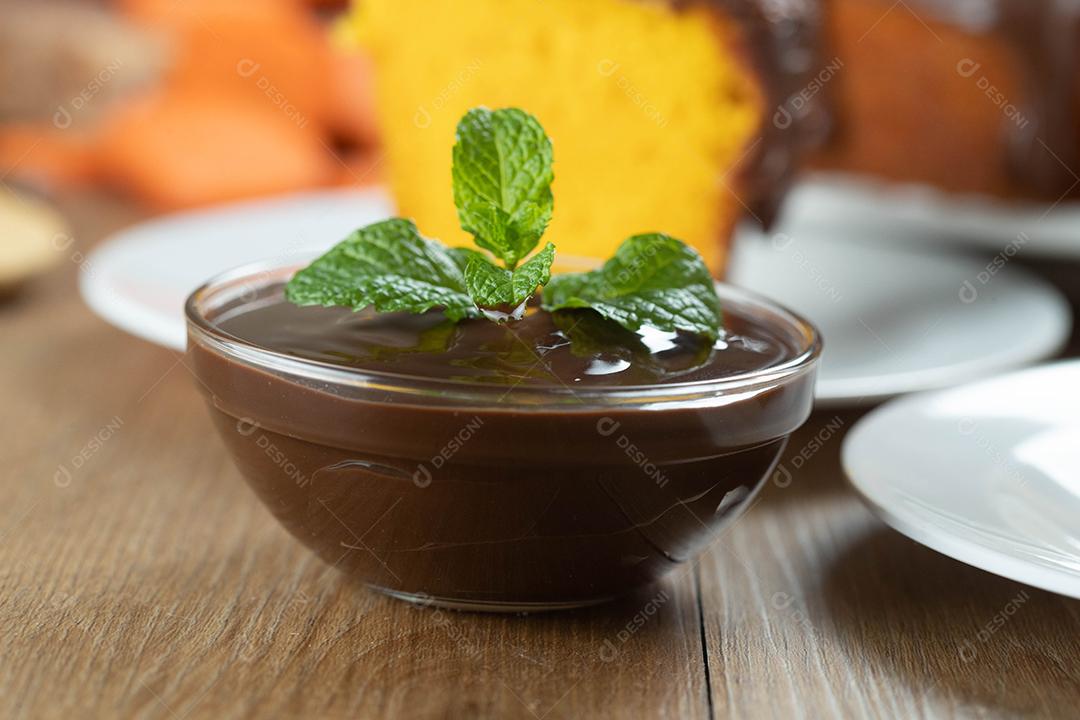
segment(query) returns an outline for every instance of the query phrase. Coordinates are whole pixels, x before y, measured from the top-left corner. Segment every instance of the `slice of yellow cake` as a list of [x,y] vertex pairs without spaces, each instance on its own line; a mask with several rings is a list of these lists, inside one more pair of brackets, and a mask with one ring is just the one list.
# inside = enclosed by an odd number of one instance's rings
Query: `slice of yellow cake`
[[452,200],[443,190],[449,179],[456,121],[470,108],[517,106],[537,116],[554,143],[556,211],[547,235],[564,255],[607,258],[626,237],[643,232],[665,232],[696,246],[717,275],[723,270],[727,243],[735,222],[761,199],[763,162],[777,163],[760,138],[783,128],[773,120],[780,101],[770,90],[759,41],[750,36],[749,14],[723,9],[740,3],[633,0],[358,0],[340,29],[343,35],[368,50],[375,59],[377,111],[384,144],[386,171],[402,215],[415,219],[423,233],[455,245],[472,240],[461,230]]

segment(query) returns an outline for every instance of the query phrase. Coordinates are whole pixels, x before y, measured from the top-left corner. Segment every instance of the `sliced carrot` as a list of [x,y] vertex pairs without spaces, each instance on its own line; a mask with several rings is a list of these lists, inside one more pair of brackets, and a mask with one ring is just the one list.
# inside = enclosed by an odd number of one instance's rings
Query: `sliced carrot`
[[13,125],[0,125],[0,174],[48,187],[69,187],[93,182],[97,175],[97,161],[91,135],[73,128],[61,130],[49,125],[17,124]]
[[332,49],[329,65],[329,79],[330,91],[325,103],[326,124],[340,138],[361,145],[374,145],[378,139],[377,123],[375,114],[374,79],[372,60],[363,51],[348,49]]
[[248,98],[301,115],[310,123],[320,123],[323,105],[329,90],[329,56],[328,41],[323,27],[310,13],[293,0],[124,0],[132,17],[159,30],[168,38],[173,49],[173,65],[168,79],[170,85],[201,91],[212,89]]
[[332,182],[337,168],[318,134],[281,110],[263,103],[214,91],[173,90],[148,97],[113,114],[107,119],[102,141],[102,161],[110,179],[158,209],[170,209],[295,190]]

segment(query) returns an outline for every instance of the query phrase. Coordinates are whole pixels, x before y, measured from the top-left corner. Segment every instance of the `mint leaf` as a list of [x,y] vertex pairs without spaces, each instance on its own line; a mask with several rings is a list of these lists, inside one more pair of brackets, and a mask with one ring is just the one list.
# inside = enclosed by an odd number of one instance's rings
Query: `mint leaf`
[[547,283],[550,278],[550,270],[554,257],[554,245],[548,243],[541,251],[512,271],[496,266],[480,253],[474,253],[468,260],[465,270],[466,289],[480,308],[495,308],[501,306],[517,307],[530,298],[535,292],[538,286]]
[[301,305],[343,306],[358,310],[372,305],[379,312],[400,311],[422,313],[439,306],[452,321],[480,315],[466,288],[465,278],[457,258],[444,246],[423,238],[410,220],[390,219],[359,229],[293,277],[286,287],[285,294],[290,302]]
[[698,253],[680,241],[662,234],[647,234],[632,237],[622,243],[613,257],[600,268],[591,272],[559,275],[550,280],[543,292],[543,309],[550,311],[575,308],[590,308],[630,330],[636,330],[645,325],[667,331],[682,330],[697,333],[713,339],[718,337],[721,320],[721,309],[711,275]]
[[465,269],[466,288],[478,307],[495,308],[502,305],[510,305],[512,301],[512,275],[511,271],[495,265],[483,256],[471,257]]
[[551,218],[554,200],[551,191],[553,153],[551,143],[538,121],[532,116],[516,108],[496,110],[477,108],[468,112],[458,124],[453,155],[453,194],[462,228],[473,234],[477,245],[490,251],[512,270],[539,242]]
[[460,247],[450,247],[447,251],[463,275],[470,260],[475,257],[487,261],[488,255],[479,251],[470,248]]
[[513,271],[512,284],[512,292],[515,304],[522,302],[534,294],[538,286],[544,286],[549,282],[551,275],[550,270],[554,259],[555,247],[550,241],[545,247]]

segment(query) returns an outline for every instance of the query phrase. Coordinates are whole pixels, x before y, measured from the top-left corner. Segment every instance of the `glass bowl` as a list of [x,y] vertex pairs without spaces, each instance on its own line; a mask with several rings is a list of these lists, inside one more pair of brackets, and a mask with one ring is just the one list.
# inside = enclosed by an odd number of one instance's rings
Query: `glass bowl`
[[654,581],[692,559],[749,505],[772,471],[790,435],[810,414],[821,343],[817,330],[796,315],[751,293],[720,283],[717,288],[724,307],[763,322],[797,349],[790,358],[767,368],[716,380],[636,387],[514,387],[356,370],[275,352],[219,330],[217,321],[257,304],[275,301],[300,263],[255,264],[220,275],[196,290],[186,302],[189,360],[223,441],[247,482],[288,531],[327,562],[369,586],[403,599],[463,609],[521,611],[582,606],[604,601]]

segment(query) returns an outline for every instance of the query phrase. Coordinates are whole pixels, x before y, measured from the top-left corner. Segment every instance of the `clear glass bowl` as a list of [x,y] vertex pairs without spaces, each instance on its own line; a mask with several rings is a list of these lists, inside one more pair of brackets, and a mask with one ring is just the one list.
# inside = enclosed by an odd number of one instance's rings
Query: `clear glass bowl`
[[215,322],[254,304],[273,301],[299,264],[255,264],[216,277],[194,292],[187,301],[188,355],[219,432],[243,476],[284,527],[327,562],[368,585],[404,599],[468,609],[519,611],[581,606],[605,600],[654,581],[694,557],[749,504],[775,466],[789,436],[809,416],[821,343],[817,330],[795,314],[740,289],[717,284],[723,306],[765,323],[799,350],[789,359],[768,368],[715,380],[639,387],[581,388],[521,386],[512,388],[460,381],[360,371],[278,353],[221,331]]

